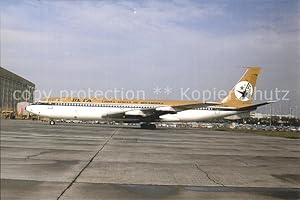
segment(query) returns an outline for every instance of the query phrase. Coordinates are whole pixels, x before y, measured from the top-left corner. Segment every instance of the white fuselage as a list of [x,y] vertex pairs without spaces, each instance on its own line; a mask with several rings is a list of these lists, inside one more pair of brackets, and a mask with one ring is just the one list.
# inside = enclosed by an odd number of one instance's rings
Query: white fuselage
[[[112,118],[108,116],[128,111],[132,112],[141,110],[142,109],[150,109],[152,108],[161,107],[161,105],[137,104],[107,104],[85,103],[66,103],[64,104],[42,105],[44,104],[36,105],[34,104],[26,107],[26,110],[30,112],[39,116],[46,117],[52,119],[67,119],[90,120],[112,120],[117,121],[119,120],[126,121],[127,119],[120,118],[116,117]],[[202,121],[217,118],[225,117],[238,114],[243,112],[232,109],[211,106],[213,107],[208,107],[186,110],[178,112],[174,114],[167,114],[161,115],[154,121],[180,122],[189,122]]]

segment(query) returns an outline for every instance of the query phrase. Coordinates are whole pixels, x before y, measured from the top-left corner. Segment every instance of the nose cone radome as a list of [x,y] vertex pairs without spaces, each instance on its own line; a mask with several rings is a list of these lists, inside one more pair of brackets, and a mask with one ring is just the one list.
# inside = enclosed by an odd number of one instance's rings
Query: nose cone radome
[[25,109],[26,111],[31,112],[32,112],[32,106],[26,106]]

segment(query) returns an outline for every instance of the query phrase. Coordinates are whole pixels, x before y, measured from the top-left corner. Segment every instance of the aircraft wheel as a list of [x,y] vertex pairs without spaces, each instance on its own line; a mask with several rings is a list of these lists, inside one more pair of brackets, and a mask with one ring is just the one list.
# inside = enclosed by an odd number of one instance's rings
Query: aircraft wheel
[[156,125],[154,124],[149,124],[149,129],[156,129]]
[[153,129],[151,130],[156,129],[156,125],[154,124],[152,124],[142,123],[141,126],[142,129]]

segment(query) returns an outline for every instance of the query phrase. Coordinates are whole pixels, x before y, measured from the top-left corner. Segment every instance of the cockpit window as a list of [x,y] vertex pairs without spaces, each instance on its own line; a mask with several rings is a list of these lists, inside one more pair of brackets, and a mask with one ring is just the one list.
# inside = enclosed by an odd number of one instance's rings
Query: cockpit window
[[30,104],[32,105],[51,105],[51,103],[41,102],[36,102],[34,103]]

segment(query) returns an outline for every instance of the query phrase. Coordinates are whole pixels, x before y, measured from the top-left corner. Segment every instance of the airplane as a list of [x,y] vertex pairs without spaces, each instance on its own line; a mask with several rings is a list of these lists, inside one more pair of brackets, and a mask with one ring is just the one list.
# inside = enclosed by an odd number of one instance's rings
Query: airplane
[[141,128],[152,129],[156,128],[155,122],[196,122],[244,114],[256,110],[258,107],[273,103],[272,101],[252,105],[252,101],[257,78],[261,70],[261,67],[247,67],[246,70],[234,87],[229,91],[228,96],[218,102],[207,102],[180,100],[162,100],[152,99],[148,100],[140,99],[112,99],[98,98],[86,99],[69,97],[61,98],[52,97],[45,100],[36,102],[26,107],[26,111],[39,116],[49,118],[50,125],[55,125],[55,119],[77,120],[118,121],[130,123],[140,123]]

